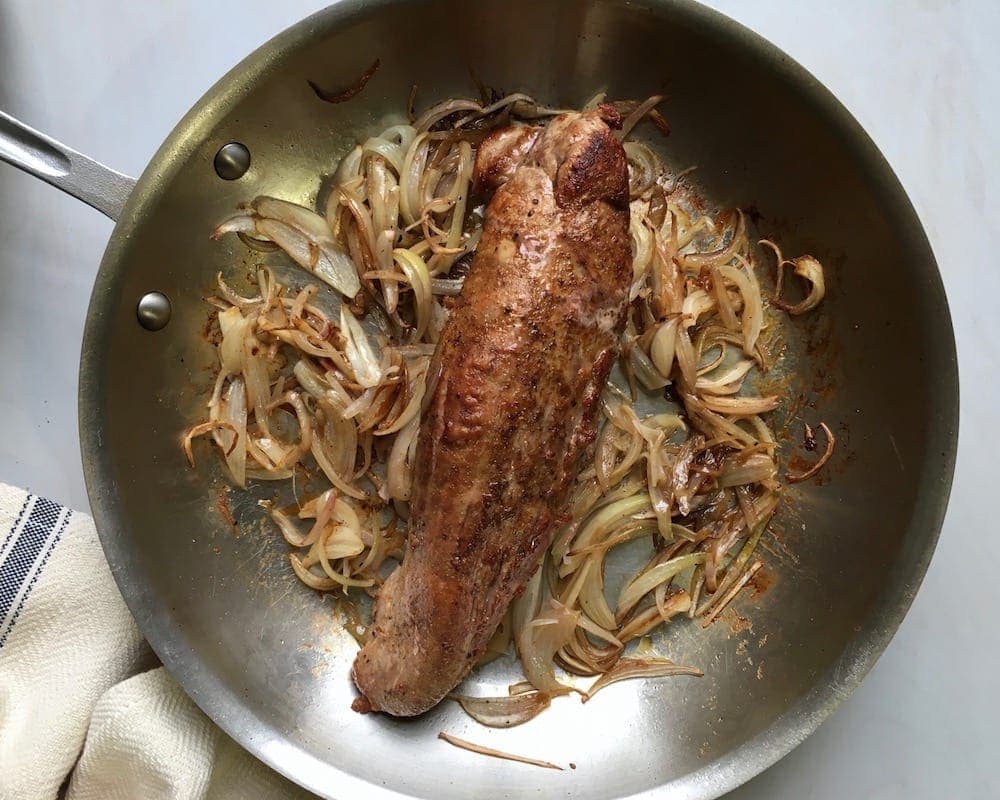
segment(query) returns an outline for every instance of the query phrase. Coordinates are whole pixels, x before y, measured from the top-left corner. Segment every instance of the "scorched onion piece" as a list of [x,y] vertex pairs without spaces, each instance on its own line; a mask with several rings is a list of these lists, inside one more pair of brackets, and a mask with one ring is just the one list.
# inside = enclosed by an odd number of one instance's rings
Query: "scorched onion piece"
[[791,483],[800,482],[806,480],[814,475],[825,465],[832,455],[834,451],[836,440],[832,432],[826,424],[821,422],[819,426],[824,432],[826,436],[826,446],[823,454],[817,462],[804,472],[797,474],[786,474],[786,480]]
[[352,85],[345,89],[337,91],[325,90],[312,80],[306,81],[319,99],[325,102],[335,104],[349,100],[361,92],[377,71],[380,65],[380,59],[376,58],[374,62],[368,67]]

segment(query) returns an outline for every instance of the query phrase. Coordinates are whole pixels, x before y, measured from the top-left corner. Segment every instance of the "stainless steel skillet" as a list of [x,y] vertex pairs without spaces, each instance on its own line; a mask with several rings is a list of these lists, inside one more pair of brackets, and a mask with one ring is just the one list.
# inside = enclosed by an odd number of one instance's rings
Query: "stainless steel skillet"
[[[761,770],[802,740],[860,680],[896,629],[922,577],[939,531],[951,477],[957,429],[957,378],[950,322],[934,259],[912,208],[878,151],[845,110],[799,66],[735,23],[689,2],[410,2],[340,3],[278,36],[223,79],[180,123],[135,186],[3,120],[0,152],[119,219],[95,284],[81,361],[81,444],[91,500],[110,562],[126,599],[161,658],[199,704],[249,750],[308,788],[331,797],[617,797],[662,792],[672,797],[714,797]],[[420,85],[419,104],[470,91],[469,66],[492,85],[529,91],[550,103],[577,104],[602,86],[621,98],[666,91],[672,136],[650,140],[677,166],[698,165],[701,184],[712,201],[754,209],[761,232],[778,234],[791,252],[812,251],[828,264],[831,286],[821,318],[802,327],[789,396],[802,394],[841,435],[842,448],[825,485],[801,484],[792,493],[773,560],[776,583],[764,596],[739,608],[754,630],[676,628],[665,645],[707,671],[705,680],[616,686],[585,706],[565,701],[528,726],[504,732],[475,730],[450,706],[410,723],[358,716],[349,711],[351,643],[332,623],[332,605],[296,584],[285,564],[283,545],[259,528],[255,497],[228,496],[240,524],[237,538],[217,511],[222,475],[207,459],[192,473],[177,448],[177,434],[200,413],[214,355],[200,335],[208,311],[202,300],[218,268],[238,277],[260,258],[235,243],[211,243],[206,233],[240,201],[263,192],[307,202],[353,141],[401,111],[412,83]],[[491,745],[578,766],[559,774],[486,760],[453,750],[433,737],[441,728]],[[347,84],[378,55],[383,65],[366,90],[346,105],[318,103],[305,80]],[[236,181],[221,180],[212,163],[221,147],[236,140],[249,148],[250,169]],[[155,333],[139,325],[136,306],[152,291],[169,297],[171,318]],[[504,684],[502,663],[477,678],[483,686]],[[146,322],[163,321],[148,299]]]

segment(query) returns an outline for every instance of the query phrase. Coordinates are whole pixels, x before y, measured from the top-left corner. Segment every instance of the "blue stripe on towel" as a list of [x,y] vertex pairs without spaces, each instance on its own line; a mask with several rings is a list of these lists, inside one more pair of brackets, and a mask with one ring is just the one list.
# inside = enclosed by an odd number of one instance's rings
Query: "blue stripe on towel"
[[[61,535],[69,516],[68,510],[44,498],[35,498],[27,517],[18,533],[20,518],[13,526],[9,535],[16,537],[0,564],[0,648],[4,644],[54,546]],[[32,497],[26,499],[22,514],[27,509]]]
[[30,493],[26,493],[20,511],[12,524],[6,532],[3,543],[0,547],[0,567],[5,560],[5,555],[11,543],[12,538],[18,530],[28,508],[34,498]]

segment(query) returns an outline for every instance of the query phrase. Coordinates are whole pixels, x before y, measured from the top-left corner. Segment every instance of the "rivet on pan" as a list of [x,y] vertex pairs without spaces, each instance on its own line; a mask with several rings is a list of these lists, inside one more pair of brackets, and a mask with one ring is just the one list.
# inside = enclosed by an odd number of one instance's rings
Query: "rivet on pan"
[[171,305],[167,296],[159,292],[149,292],[141,297],[138,303],[136,312],[137,318],[141,326],[150,331],[159,331],[168,324],[171,314]]
[[214,159],[214,168],[218,175],[225,180],[236,180],[243,176],[249,168],[251,160],[250,152],[246,146],[238,142],[230,142],[219,149]]

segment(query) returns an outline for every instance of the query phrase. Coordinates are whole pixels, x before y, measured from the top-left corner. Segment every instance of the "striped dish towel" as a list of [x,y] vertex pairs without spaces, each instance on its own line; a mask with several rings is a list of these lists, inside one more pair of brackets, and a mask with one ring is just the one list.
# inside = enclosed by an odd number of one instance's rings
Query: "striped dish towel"
[[160,666],[142,638],[115,585],[90,517],[0,482],[0,800],[189,800],[310,797],[246,753],[207,719]]

